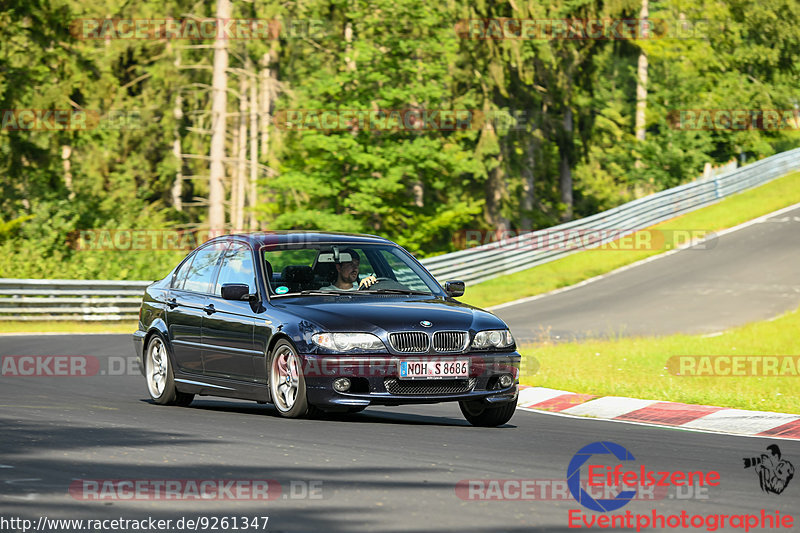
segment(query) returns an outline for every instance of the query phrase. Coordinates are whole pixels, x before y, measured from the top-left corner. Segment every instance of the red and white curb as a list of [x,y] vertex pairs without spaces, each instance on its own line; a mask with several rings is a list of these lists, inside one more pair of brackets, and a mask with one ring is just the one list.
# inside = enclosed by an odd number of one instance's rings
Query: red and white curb
[[740,435],[800,440],[800,415],[724,408],[709,406],[611,396],[602,397],[540,387],[520,386],[518,409],[588,417],[615,421],[678,427],[688,429]]

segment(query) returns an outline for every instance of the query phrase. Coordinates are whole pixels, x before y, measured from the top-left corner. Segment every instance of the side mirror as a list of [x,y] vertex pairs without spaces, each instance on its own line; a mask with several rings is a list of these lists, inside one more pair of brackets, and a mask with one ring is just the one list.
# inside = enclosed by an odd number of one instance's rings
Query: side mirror
[[248,300],[249,292],[249,286],[246,284],[231,283],[227,284],[223,284],[221,288],[221,295],[224,300],[234,300],[239,301],[244,300]]
[[450,281],[445,281],[445,292],[451,297],[458,297],[463,295],[465,291],[465,284],[463,281],[454,280]]

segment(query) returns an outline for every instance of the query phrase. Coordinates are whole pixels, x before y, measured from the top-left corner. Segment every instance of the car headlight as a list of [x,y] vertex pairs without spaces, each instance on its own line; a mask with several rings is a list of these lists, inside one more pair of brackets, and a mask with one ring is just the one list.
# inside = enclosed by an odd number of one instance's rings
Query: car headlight
[[473,340],[471,348],[475,349],[500,348],[505,348],[514,344],[514,340],[509,330],[490,330],[477,332]]
[[385,347],[382,341],[375,335],[368,333],[317,333],[312,336],[312,341],[319,346],[333,351],[372,350],[376,350],[385,351]]

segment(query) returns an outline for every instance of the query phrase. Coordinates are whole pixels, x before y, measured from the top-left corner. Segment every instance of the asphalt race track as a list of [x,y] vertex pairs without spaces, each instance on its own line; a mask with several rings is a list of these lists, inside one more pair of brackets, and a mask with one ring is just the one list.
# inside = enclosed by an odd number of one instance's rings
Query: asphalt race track
[[690,248],[609,276],[588,284],[538,299],[496,309],[495,313],[507,322],[518,341],[531,341],[543,338],[558,340],[587,337],[661,335],[676,333],[713,333],[753,321],[768,319],[797,308],[800,301],[800,207],[789,211],[768,217],[763,221],[721,236],[708,244]]
[[[631,513],[640,517],[680,515],[682,511],[709,520],[720,514],[798,513],[800,472],[781,494],[763,492],[754,468],[743,468],[743,458],[760,457],[769,444],[779,444],[784,458],[800,468],[800,441],[729,436],[518,411],[510,424],[496,430],[469,427],[455,404],[368,409],[360,414],[330,416],[317,420],[286,420],[267,405],[199,396],[189,408],[152,405],[134,360],[130,335],[0,336],[3,369],[0,385],[0,532],[23,531],[21,519],[32,520],[27,531],[133,531],[110,522],[97,529],[48,523],[53,519],[172,519],[164,531],[214,531],[401,532],[568,531],[571,511],[577,526],[590,519]],[[799,209],[720,237],[713,249],[684,251],[608,277],[585,286],[498,311],[519,339],[549,329],[550,335],[566,337],[609,333],[664,334],[677,331],[711,332],[748,321],[768,318],[797,306],[800,301],[800,215]],[[702,488],[666,487],[629,503],[614,513],[595,513],[580,504],[565,490],[568,464],[581,448],[599,440],[620,444],[636,458],[624,470],[667,472],[719,472],[719,484]],[[42,363],[31,376],[19,376],[21,367],[7,366],[8,356],[60,356],[81,356],[85,365],[58,377],[47,375],[57,363]],[[222,491],[223,499],[199,499],[186,488],[201,481],[246,487],[243,492]],[[152,488],[136,495],[119,489],[126,480]],[[668,522],[649,530],[707,531],[710,527],[670,528]],[[183,489],[153,496],[152,487],[169,484]],[[596,456],[587,464],[618,465],[610,456]],[[743,531],[727,518],[718,531]]]
[[[800,467],[800,442],[749,438],[520,412],[503,428],[484,429],[467,426],[456,405],[367,409],[362,413],[319,420],[288,420],[279,418],[271,406],[201,397],[188,408],[156,406],[149,401],[143,378],[120,364],[133,354],[129,335],[0,336],[0,355],[81,355],[97,357],[96,375],[67,377],[0,376],[0,521],[11,518],[40,519],[196,519],[200,517],[269,517],[266,531],[414,532],[431,531],[476,532],[568,531],[568,511],[580,509],[586,519],[625,513],[666,516],[686,511],[689,515],[795,513],[800,496],[800,479],[797,475],[781,495],[762,493],[754,468],[744,469],[742,458],[760,456],[769,444],[779,443],[785,459]],[[472,495],[508,495],[513,501],[461,499],[455,488],[460,480],[524,479],[527,487],[554,487],[550,480],[565,480],[568,463],[579,449],[595,441],[612,441],[627,448],[636,458],[632,468],[659,471],[718,471],[721,481],[700,494],[671,486],[655,500],[632,501],[618,511],[604,515],[586,510],[565,492],[553,500],[519,499],[520,485],[488,485]],[[123,492],[69,490],[87,480],[221,480],[272,480],[280,484],[274,500],[125,500]],[[86,494],[116,499],[85,501]],[[1,531],[22,531],[8,521]],[[597,464],[617,465],[598,456]],[[51,526],[46,531],[75,531]],[[164,531],[189,530],[172,526]]]

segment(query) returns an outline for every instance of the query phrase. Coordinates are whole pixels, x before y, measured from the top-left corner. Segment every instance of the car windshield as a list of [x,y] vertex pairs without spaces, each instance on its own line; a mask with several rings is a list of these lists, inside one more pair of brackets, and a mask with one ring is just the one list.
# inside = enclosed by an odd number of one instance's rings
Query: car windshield
[[[278,246],[269,246],[262,248],[262,255],[268,277],[270,294],[274,296],[294,295],[333,294],[348,292],[364,294],[386,293],[405,294],[443,295],[442,290],[434,278],[418,265],[409,254],[397,246],[378,244],[356,244],[304,243]],[[361,282],[371,276],[377,278],[370,284]]]

